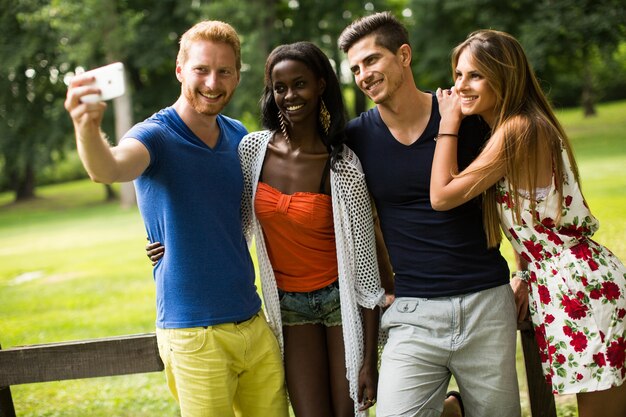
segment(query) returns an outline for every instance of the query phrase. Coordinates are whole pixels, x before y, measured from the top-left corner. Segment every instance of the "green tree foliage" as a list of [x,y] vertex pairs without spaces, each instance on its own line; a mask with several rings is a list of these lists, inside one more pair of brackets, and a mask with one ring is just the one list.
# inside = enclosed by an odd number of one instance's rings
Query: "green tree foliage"
[[[536,68],[547,78],[553,80],[553,87],[557,90],[568,90],[577,92],[580,99],[577,104],[581,104],[586,116],[595,114],[595,103],[602,94],[602,83],[597,79],[603,68],[615,65],[615,53],[626,38],[626,9],[622,0],[544,0],[538,2],[533,12],[522,27],[523,39]],[[620,86],[624,86],[623,80],[625,73],[620,77],[617,73],[613,77],[621,82]],[[605,84],[603,88],[610,89],[614,87]],[[559,84],[565,84],[561,89]]]
[[[173,73],[180,35],[194,23],[206,18],[230,22],[241,35],[243,64],[241,84],[225,113],[243,121],[250,130],[259,128],[259,99],[262,91],[265,61],[269,52],[278,44],[308,39],[320,46],[332,60],[343,84],[351,117],[366,109],[365,96],[356,88],[345,62],[345,57],[336,47],[337,36],[353,19],[379,11],[389,10],[405,22],[410,32],[413,49],[413,70],[420,88],[429,90],[452,83],[449,61],[450,49],[477,28],[492,28],[507,31],[521,40],[552,99],[563,105],[577,104],[583,90],[591,98],[623,98],[626,90],[625,18],[622,0],[372,0],[348,0],[338,3],[331,0],[188,0],[183,2],[176,0],[0,0],[3,34],[0,43],[0,189],[12,188],[19,199],[34,195],[36,173],[63,157],[66,150],[74,148],[71,123],[63,107],[66,86],[62,81],[79,67],[88,69],[118,60],[124,62],[127,71],[129,97],[132,101],[132,122],[142,120],[157,110],[173,103],[181,88]],[[103,129],[114,138],[113,110],[108,109]]]
[[70,127],[68,117],[64,114],[63,103],[66,88],[62,81],[64,73],[67,69],[59,59],[59,51],[57,47],[61,40],[51,26],[51,17],[46,15],[45,0],[35,0],[15,2],[8,0],[1,0],[0,24],[4,34],[0,40],[0,127],[0,166],[3,172],[0,182],[1,188],[10,188],[15,192],[16,200],[33,198],[35,188],[35,175],[38,169],[47,165],[64,153],[67,133]]
[[[104,2],[97,0],[0,0],[2,5],[1,23],[5,34],[0,42],[0,60],[3,64],[0,70],[0,117],[3,122],[0,126],[0,165],[3,169],[0,187],[15,189],[17,200],[34,197],[35,173],[63,155],[65,150],[74,148],[70,120],[63,107],[66,89],[63,79],[72,75],[77,68],[88,69],[119,60],[125,63],[130,83],[128,92],[135,97],[131,120],[143,119],[158,109],[172,103],[179,93],[179,85],[174,75],[175,59],[178,48],[177,41],[183,31],[199,19],[200,10],[194,3],[165,0],[156,3],[143,0],[113,0]],[[104,124],[106,133],[113,132],[113,113],[108,110]]]
[[490,0],[410,0],[412,14],[405,19],[410,32],[413,49],[413,68],[419,88],[434,90],[439,87],[448,86],[453,82],[450,64],[450,54],[452,47],[463,41],[468,34],[476,30],[488,28],[505,31],[515,35],[519,33],[520,24],[524,22],[524,16],[529,16],[538,0],[518,0],[512,1]]
[[[626,76],[617,60],[624,57],[617,53],[620,44],[626,40],[626,11],[622,0],[517,0],[504,2],[500,0],[410,0],[411,14],[405,20],[410,30],[414,55],[413,67],[419,87],[430,89],[449,85],[452,81],[449,60],[451,48],[475,30],[487,28],[505,31],[517,37],[523,44],[536,71],[551,99],[560,105],[569,106],[583,104],[586,113],[593,113],[593,105],[597,99],[612,93],[611,98],[623,98],[625,94],[615,95],[615,91],[625,91],[623,80]],[[612,69],[619,71],[608,78],[599,76],[607,73]]]
[[180,86],[175,77],[175,62],[178,49],[178,40],[184,31],[199,18],[200,10],[193,6],[194,2],[181,2],[174,0],[164,0],[156,2],[144,0],[52,0],[51,5],[55,15],[54,26],[64,37],[64,41],[60,48],[68,61],[74,62],[86,69],[103,65],[115,61],[123,61],[129,80],[129,89],[133,97],[133,120],[142,120],[157,110],[174,102],[180,91]]
[[[50,9],[54,11],[54,26],[64,37],[65,41],[61,49],[69,61],[80,63],[82,67],[91,68],[116,61],[124,61],[128,82],[127,95],[113,102],[113,111],[106,112],[105,131],[117,141],[132,125],[134,121],[144,119],[155,111],[172,103],[178,94],[179,86],[174,74],[175,59],[178,48],[176,42],[182,33],[197,16],[192,3],[166,0],[155,3],[142,0],[113,0],[104,2],[97,0],[52,0]],[[135,205],[134,189],[131,184],[123,184],[121,188],[121,201],[124,206]],[[105,185],[109,199],[113,197],[112,188]],[[113,116],[115,123],[112,127]]]

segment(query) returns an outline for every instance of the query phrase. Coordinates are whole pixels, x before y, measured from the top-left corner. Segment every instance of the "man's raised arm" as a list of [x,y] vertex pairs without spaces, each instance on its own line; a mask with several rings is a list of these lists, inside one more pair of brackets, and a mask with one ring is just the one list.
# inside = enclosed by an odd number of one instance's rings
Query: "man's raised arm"
[[73,78],[69,86],[65,103],[65,108],[70,114],[74,125],[78,154],[87,172],[92,180],[96,182],[107,183],[131,181],[140,175],[148,166],[150,162],[150,156],[148,151],[142,143],[133,139],[125,140],[117,146],[111,148],[101,130],[101,124],[106,106],[105,102],[87,103],[81,102],[81,97],[90,94],[99,93],[99,88],[89,85],[93,80],[93,76],[85,75],[79,75]]

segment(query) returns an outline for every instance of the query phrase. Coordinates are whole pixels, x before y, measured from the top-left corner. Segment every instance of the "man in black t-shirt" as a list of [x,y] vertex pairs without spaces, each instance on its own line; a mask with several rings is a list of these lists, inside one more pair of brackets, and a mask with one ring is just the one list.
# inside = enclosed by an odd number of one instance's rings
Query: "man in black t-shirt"
[[[463,405],[468,416],[518,417],[521,413],[515,363],[516,341],[516,308],[507,265],[498,250],[488,249],[483,228],[481,206],[476,200],[446,212],[436,212],[431,208],[429,191],[431,168],[440,118],[436,97],[417,88],[410,67],[412,54],[406,29],[390,13],[378,13],[353,22],[340,36],[339,45],[346,54],[357,85],[377,106],[348,123],[348,145],[361,160],[369,189],[374,199],[381,227],[395,276],[395,300],[383,317],[382,324],[390,333],[382,357],[378,395],[377,416],[423,416],[462,415]],[[488,132],[486,125],[476,118],[468,118],[463,121],[459,135],[459,168],[463,168],[478,154]],[[462,395],[446,393],[451,376],[455,377]]]

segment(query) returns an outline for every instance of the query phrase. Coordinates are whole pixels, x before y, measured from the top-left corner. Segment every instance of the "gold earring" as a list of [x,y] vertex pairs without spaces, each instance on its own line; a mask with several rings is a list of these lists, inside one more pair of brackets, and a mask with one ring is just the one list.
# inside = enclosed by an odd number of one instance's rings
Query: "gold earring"
[[290,139],[287,131],[283,115],[281,111],[279,109],[278,114],[278,116],[280,128],[287,143],[288,144],[290,143]]
[[331,123],[331,116],[322,98],[321,101],[319,119],[325,134],[328,134],[330,125]]

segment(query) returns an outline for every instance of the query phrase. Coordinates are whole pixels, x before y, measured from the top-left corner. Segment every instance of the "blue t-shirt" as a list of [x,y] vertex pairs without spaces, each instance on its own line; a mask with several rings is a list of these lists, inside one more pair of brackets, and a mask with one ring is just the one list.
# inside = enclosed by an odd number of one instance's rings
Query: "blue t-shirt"
[[150,154],[150,165],[134,182],[139,206],[150,241],[162,242],[166,249],[165,254],[154,269],[156,288],[157,328],[179,328],[205,326],[245,320],[260,310],[261,302],[256,290],[253,264],[242,232],[241,205],[243,178],[237,151],[238,144],[247,131],[240,122],[221,115],[216,116],[221,133],[214,148],[210,148],[191,131],[172,107],[168,107],[135,126],[124,137],[135,138],[145,145]]
[[[440,117],[437,100],[433,95],[431,117],[425,130],[418,140],[407,146],[397,141],[384,123],[376,107],[349,122],[347,129],[348,145],[358,155],[364,170],[367,184],[376,204],[383,234],[395,275],[395,291],[397,297],[441,297],[472,293],[508,283],[509,277],[508,266],[497,249],[488,249],[484,232],[480,199],[476,199],[454,209],[442,212],[434,211],[430,203],[430,179],[435,146],[434,138],[438,132]],[[459,135],[458,162],[461,169],[467,166],[478,154],[488,134],[488,128],[476,117],[464,118]]]

